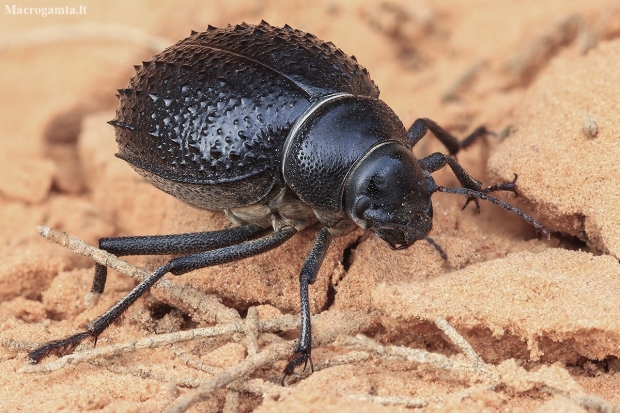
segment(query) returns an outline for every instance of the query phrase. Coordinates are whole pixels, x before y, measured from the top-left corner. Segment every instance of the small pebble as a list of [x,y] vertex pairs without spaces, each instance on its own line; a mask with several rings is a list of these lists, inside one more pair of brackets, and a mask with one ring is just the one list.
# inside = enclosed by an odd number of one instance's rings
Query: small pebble
[[587,115],[583,125],[583,129],[582,129],[584,134],[588,139],[592,139],[595,138],[598,132],[598,128],[594,120],[589,113]]

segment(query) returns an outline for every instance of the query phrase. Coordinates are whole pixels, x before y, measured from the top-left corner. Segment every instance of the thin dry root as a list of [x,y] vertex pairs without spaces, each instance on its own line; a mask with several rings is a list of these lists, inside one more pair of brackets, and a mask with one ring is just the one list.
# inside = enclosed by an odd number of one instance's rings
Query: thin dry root
[[258,339],[259,331],[259,318],[258,309],[255,307],[249,307],[245,321],[246,323],[246,327],[245,331],[246,335],[244,342],[247,349],[248,355],[252,355],[256,354],[259,350]]
[[563,47],[573,42],[577,37],[579,32],[584,26],[584,21],[581,15],[569,15],[548,27],[546,31],[535,39],[522,49],[505,65],[505,69],[509,75],[505,88],[510,88],[524,86],[530,83],[534,78],[549,62],[553,56]]
[[[201,386],[176,400],[174,404],[165,409],[165,413],[178,413],[183,412],[196,403],[207,400],[215,395],[217,391],[234,381],[247,376],[264,366],[272,364],[276,361],[290,357],[296,345],[296,340],[279,343],[274,343],[264,348],[258,353],[248,357],[242,362],[236,366],[226,369]],[[374,320],[370,317],[360,313],[354,315],[331,312],[326,312],[314,318],[312,322],[318,332],[313,338],[313,346],[321,346],[334,341],[340,334],[349,334],[369,328]]]
[[190,330],[152,336],[141,339],[120,343],[115,345],[98,347],[69,354],[47,364],[28,365],[17,370],[24,373],[49,372],[57,370],[71,364],[87,362],[100,357],[107,357],[143,349],[160,347],[192,340],[233,334],[247,331],[248,325],[253,329],[257,323],[257,331],[264,332],[283,331],[298,327],[300,322],[292,316],[288,315],[256,323],[257,319],[249,322],[241,322],[217,325],[213,327],[199,328]]
[[363,335],[359,334],[355,337],[340,337],[335,344],[339,346],[364,350],[387,359],[400,359],[415,363],[428,365],[437,369],[456,372],[462,372],[472,377],[480,376],[490,383],[498,382],[498,374],[493,370],[493,366],[486,364],[480,360],[480,362],[464,362],[452,359],[440,354],[430,352],[423,350],[410,348],[399,346],[385,346]]
[[425,351],[396,346],[385,346],[360,334],[355,337],[339,337],[335,344],[342,346],[364,349],[385,359],[398,358],[422,364],[426,364],[439,369],[468,374],[472,379],[482,377],[486,379],[486,384],[474,386],[460,392],[424,398],[396,397],[381,397],[369,395],[352,395],[351,398],[379,403],[387,405],[399,405],[416,408],[423,407],[432,402],[441,402],[464,399],[482,391],[494,390],[500,384],[518,394],[535,389],[548,394],[561,395],[570,399],[584,408],[603,413],[620,413],[620,406],[613,405],[598,396],[585,393],[562,367],[553,366],[538,371],[529,372],[518,366],[511,359],[496,366],[485,363],[477,354],[468,342],[443,318],[437,317],[434,322],[448,337],[455,345],[461,349],[468,359],[467,363],[454,360],[442,355],[431,353]]
[[438,328],[442,330],[450,340],[454,344],[459,347],[459,348],[472,364],[475,365],[484,364],[483,360],[479,357],[475,351],[466,339],[455,330],[444,318],[440,317],[436,317],[434,321]]
[[222,369],[217,367],[211,366],[207,364],[202,362],[199,358],[192,355],[181,349],[175,345],[171,345],[171,350],[176,356],[188,366],[197,370],[204,372],[213,376],[217,374],[221,373]]
[[616,405],[613,405],[600,397],[600,396],[583,393],[573,394],[568,394],[552,387],[544,386],[540,389],[550,394],[558,394],[568,398],[586,409],[603,413],[620,413],[620,406]]
[[40,346],[40,343],[36,342],[17,340],[10,338],[5,338],[0,341],[0,345],[12,351],[19,352],[28,352],[33,350]]
[[158,335],[132,341],[121,343],[116,345],[99,347],[66,355],[50,363],[38,365],[28,365],[19,369],[18,372],[30,373],[37,372],[50,372],[72,364],[90,361],[100,357],[110,356],[142,349],[159,347],[172,344],[202,338],[232,334],[243,330],[243,323],[231,323],[233,324],[220,325],[213,327],[203,328]]
[[484,60],[479,60],[471,66],[454,81],[449,86],[443,94],[442,99],[443,102],[447,102],[457,100],[459,92],[463,92],[466,87],[472,83],[472,81],[480,71],[480,69],[484,66],[485,62]]
[[105,359],[92,360],[92,365],[105,367],[105,368],[114,373],[122,375],[131,375],[136,377],[170,383],[176,386],[188,388],[196,388],[206,381],[203,379],[182,377],[179,375],[154,372],[149,366],[142,365],[132,368],[127,367]]
[[[177,375],[153,372],[148,366],[141,365],[134,368],[126,367],[104,359],[93,360],[93,364],[107,368],[108,370],[117,374],[130,375],[141,378],[147,378],[153,380],[170,383],[176,386],[188,388],[196,388],[208,381],[204,379],[182,377]],[[258,378],[244,381],[237,381],[229,384],[227,388],[239,393],[245,393],[272,399],[277,400],[288,396],[292,390]],[[216,370],[218,374],[224,370],[213,367],[211,368]]]
[[348,353],[334,357],[330,359],[320,361],[314,365],[314,370],[317,371],[332,367],[337,366],[348,364],[359,363],[370,359],[371,355],[367,352],[361,351],[353,351]]
[[[289,395],[292,389],[287,388],[267,382],[262,379],[256,378],[257,379],[239,380],[230,383],[226,387],[240,393],[247,393],[263,397],[267,397],[276,400]],[[202,362],[199,358],[187,353],[174,345],[170,348],[178,358],[185,362],[186,365],[197,370],[210,374],[212,376],[222,373],[224,369],[208,365]],[[194,388],[207,382],[201,379],[196,386],[184,386]],[[171,382],[173,380],[165,380]]]

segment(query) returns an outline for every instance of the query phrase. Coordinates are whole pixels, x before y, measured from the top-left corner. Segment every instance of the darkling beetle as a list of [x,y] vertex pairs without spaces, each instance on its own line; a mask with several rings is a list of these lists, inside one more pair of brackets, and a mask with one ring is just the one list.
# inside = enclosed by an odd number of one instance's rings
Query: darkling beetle
[[[175,275],[256,255],[277,247],[301,230],[319,221],[322,227],[300,273],[301,330],[295,358],[286,365],[283,379],[311,359],[311,329],[308,288],[313,284],[332,238],[360,227],[371,230],[393,249],[405,249],[421,238],[431,243],[445,259],[444,251],[427,235],[431,230],[433,213],[431,195],[437,191],[464,195],[478,207],[478,199],[490,201],[516,213],[535,227],[539,236],[548,237],[549,232],[533,218],[514,207],[487,194],[499,190],[515,191],[516,174],[513,182],[484,188],[459,165],[453,156],[488,131],[482,126],[461,142],[429,119],[417,119],[407,132],[398,117],[381,99],[368,71],[334,45],[288,26],[274,27],[263,21],[258,25],[243,24],[195,32],[138,67],[127,88],[118,90],[120,103],[114,120],[108,122],[115,127],[120,157],[156,187],[198,208],[223,211],[237,227],[218,231],[172,235],[107,238],[100,239],[100,248],[116,255],[187,254],[161,266],[109,310],[87,326],[86,331],[61,340],[49,342],[28,354],[32,364],[51,354],[62,355],[72,351],[86,337],[96,338],[152,285],[169,272]],[[430,130],[447,148],[450,154],[435,153],[418,161],[410,149]],[[437,186],[430,174],[448,164],[463,188]],[[107,267],[97,264],[91,293],[102,294],[107,276]]]

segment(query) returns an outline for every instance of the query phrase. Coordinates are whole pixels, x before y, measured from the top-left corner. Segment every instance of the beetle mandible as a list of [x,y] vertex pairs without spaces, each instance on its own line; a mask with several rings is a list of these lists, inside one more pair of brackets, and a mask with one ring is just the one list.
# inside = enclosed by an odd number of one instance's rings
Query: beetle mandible
[[[478,206],[478,199],[488,200],[516,213],[535,227],[539,237],[550,234],[540,223],[514,207],[487,194],[499,190],[515,191],[515,181],[483,189],[452,157],[488,131],[481,126],[461,142],[429,119],[417,119],[407,131],[395,113],[379,97],[379,91],[366,69],[333,45],[289,26],[274,27],[263,21],[257,25],[243,24],[195,32],[138,67],[127,88],[118,90],[120,103],[114,120],[108,122],[115,127],[120,157],[156,187],[198,208],[224,211],[236,227],[219,231],[174,235],[106,238],[100,239],[100,248],[118,255],[187,254],[162,265],[108,311],[87,326],[86,331],[61,340],[49,342],[28,354],[33,364],[50,354],[67,354],[88,337],[95,339],[130,305],[166,273],[178,275],[197,269],[242,259],[276,248],[304,228],[317,222],[323,226],[300,272],[301,332],[294,358],[285,366],[284,378],[311,361],[311,329],[308,287],[313,284],[332,238],[360,228],[371,230],[393,249],[404,249],[420,239],[429,241],[445,259],[443,251],[427,234],[431,231],[433,214],[431,195],[438,191],[465,195]],[[435,153],[418,161],[411,149],[429,130],[447,147],[449,154]],[[438,187],[430,174],[448,164],[463,188]],[[105,285],[107,268],[97,263],[91,293],[102,294]]]

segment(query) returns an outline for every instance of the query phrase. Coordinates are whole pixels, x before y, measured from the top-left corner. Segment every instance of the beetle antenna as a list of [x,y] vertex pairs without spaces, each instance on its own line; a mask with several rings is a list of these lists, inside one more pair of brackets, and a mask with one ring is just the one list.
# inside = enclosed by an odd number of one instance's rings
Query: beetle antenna
[[522,218],[527,222],[534,226],[537,235],[539,239],[550,239],[550,231],[544,228],[542,224],[529,215],[517,208],[494,197],[490,196],[485,193],[466,188],[456,187],[449,187],[437,186],[436,192],[440,192],[465,195],[465,196],[477,198],[491,202],[513,212]]

